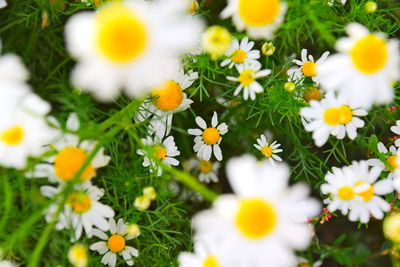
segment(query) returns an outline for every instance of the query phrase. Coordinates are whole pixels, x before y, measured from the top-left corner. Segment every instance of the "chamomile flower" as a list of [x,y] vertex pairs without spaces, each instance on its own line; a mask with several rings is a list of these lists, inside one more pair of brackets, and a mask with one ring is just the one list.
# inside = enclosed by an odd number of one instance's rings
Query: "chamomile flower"
[[151,135],[154,133],[160,138],[161,138],[169,134],[171,129],[173,114],[185,110],[194,102],[189,99],[184,91],[185,89],[189,88],[198,77],[198,72],[189,71],[186,75],[182,68],[177,63],[171,68],[175,70],[172,72],[170,78],[164,82],[159,86],[152,88],[152,98],[145,101],[141,106],[138,113],[137,118],[138,121],[143,121],[150,118],[150,124],[148,128],[148,134]]
[[69,249],[68,254],[68,259],[71,264],[75,267],[86,267],[88,262],[88,253],[87,248],[85,245],[79,244],[75,244]]
[[[109,227],[106,219],[114,217],[114,212],[112,208],[99,202],[99,201],[104,194],[104,190],[92,185],[90,182],[76,185],[75,190],[67,196],[63,211],[59,214],[58,221],[55,227],[57,230],[68,229],[73,230],[73,234],[71,238],[72,243],[81,237],[83,230],[85,231],[87,236],[91,237],[93,226],[104,231],[108,231]],[[58,194],[64,187],[64,185],[59,185],[58,187],[46,186],[41,186],[41,193],[47,197],[52,198]],[[55,203],[50,206],[46,213],[46,221],[50,222],[57,211],[58,207],[57,199]]]
[[196,136],[194,140],[195,144],[193,148],[195,153],[197,151],[197,157],[203,160],[210,160],[212,153],[213,153],[217,160],[221,161],[223,157],[221,150],[219,146],[222,140],[222,135],[228,132],[228,126],[224,123],[218,124],[218,117],[215,111],[214,112],[211,123],[211,127],[207,127],[206,123],[201,117],[197,116],[195,120],[197,124],[201,129],[189,129],[188,133]]
[[184,167],[186,170],[195,174],[201,182],[208,183],[212,182],[216,183],[219,181],[218,178],[218,171],[220,166],[220,162],[213,162],[209,160],[205,160],[193,158],[184,163]]
[[229,48],[232,40],[232,37],[230,33],[227,29],[219,25],[215,25],[208,28],[202,35],[202,48],[205,52],[209,54],[212,60],[216,60],[220,57],[224,55]]
[[229,160],[227,167],[227,177],[235,194],[221,195],[215,200],[211,209],[198,213],[193,219],[193,223],[198,239],[212,241],[225,242],[225,248],[231,260],[239,265],[258,267],[263,266],[294,266],[296,262],[296,257],[293,250],[302,250],[307,248],[312,238],[312,231],[305,221],[319,212],[319,203],[312,199],[308,198],[309,188],[303,184],[298,184],[288,188],[289,168],[283,164],[271,165],[268,161],[257,162],[256,158],[248,155]]
[[242,39],[240,43],[239,43],[238,39],[234,39],[230,47],[226,53],[225,55],[229,57],[221,62],[221,66],[227,66],[227,64],[230,69],[231,68],[235,65],[243,64],[248,62],[257,61],[258,58],[260,58],[260,51],[251,49],[255,46],[253,41],[249,41],[248,37],[246,37]]
[[[400,135],[400,120],[398,120],[397,119],[396,124],[395,126],[391,126],[390,130],[394,133],[398,135]],[[395,141],[395,145],[398,147],[400,147],[400,138],[399,138]]]
[[233,22],[239,32],[240,31],[246,30],[247,34],[252,38],[257,39],[273,39],[274,35],[274,32],[283,21],[287,6],[286,2],[279,0],[228,0],[228,6],[221,12],[221,17],[224,18],[232,17]]
[[[73,133],[77,131],[80,127],[80,123],[78,118],[75,113],[71,113],[67,120],[66,127],[69,132],[67,133],[60,130],[59,137],[52,143],[44,149],[47,152],[53,152],[54,155],[44,159],[45,163],[37,164],[33,170],[27,173],[27,176],[33,178],[47,178],[52,182],[64,183],[72,179],[76,174],[85,162],[87,158],[92,152],[97,145],[97,141],[93,140],[80,140],[79,136]],[[104,148],[101,148],[96,154],[90,163],[83,172],[80,178],[81,182],[86,181],[96,176],[97,169],[106,166],[110,160],[109,156],[104,155]],[[60,128],[61,127],[56,120],[52,120],[53,124]]]
[[117,259],[117,255],[122,256],[127,265],[131,266],[135,264],[134,263],[133,257],[138,257],[139,253],[138,250],[133,247],[126,244],[129,240],[135,238],[128,233],[128,225],[120,218],[116,224],[115,219],[110,218],[108,223],[110,235],[108,235],[103,231],[97,229],[93,229],[92,234],[103,240],[95,243],[90,246],[90,250],[94,250],[103,256],[101,262],[103,264],[112,267],[116,266]]
[[257,79],[271,74],[271,70],[267,69],[261,70],[261,63],[257,62],[252,62],[239,65],[235,66],[239,73],[238,77],[227,76],[228,80],[240,83],[234,92],[235,96],[239,94],[243,89],[243,97],[245,101],[250,97],[251,100],[255,100],[256,96],[256,93],[260,93],[264,91],[263,87],[257,82]]
[[364,121],[357,117],[367,115],[366,111],[355,106],[346,104],[343,97],[337,97],[333,94],[329,93],[320,102],[312,100],[309,107],[305,107],[300,110],[300,113],[303,119],[303,123],[306,131],[313,132],[312,136],[317,146],[321,146],[325,144],[330,135],[334,136],[339,139],[343,139],[347,135],[350,139],[354,139],[357,135],[357,128],[360,128],[364,126]]
[[178,258],[179,264],[180,267],[220,267],[237,266],[235,265],[230,265],[229,258],[226,253],[223,253],[221,247],[215,242],[206,242],[203,240],[195,240],[194,247],[194,253],[185,252],[181,252]]
[[330,196],[324,201],[328,206],[329,211],[333,212],[339,209],[343,215],[348,215],[349,221],[355,221],[359,220],[363,223],[367,223],[371,215],[377,219],[382,219],[385,212],[390,211],[390,205],[379,195],[384,195],[393,191],[393,187],[391,179],[384,179],[377,181],[381,172],[381,168],[377,167],[370,168],[365,160],[358,162],[353,162],[350,166],[346,166],[342,168],[333,167],[332,172],[328,172],[325,177],[326,183],[321,186],[321,192]]
[[[333,5],[335,0],[329,0],[328,3],[329,6],[332,6]],[[341,4],[344,5],[346,4],[347,0],[340,0]]]
[[396,171],[399,169],[399,165],[400,163],[397,155],[400,154],[400,148],[398,148],[394,146],[390,146],[388,150],[384,145],[382,142],[379,142],[377,146],[379,153],[385,154],[384,155],[385,159],[387,162],[386,166],[380,159],[376,158],[370,159],[366,162],[371,166],[378,167],[382,169],[382,170],[386,170],[390,172],[388,176],[388,178],[392,179],[398,172]]
[[[180,153],[175,144],[173,136],[169,136],[163,140],[155,135],[153,139],[151,136],[147,136],[146,139],[141,140],[146,149],[138,149],[137,154],[144,156],[144,160],[142,164],[145,168],[150,166],[149,172],[151,173],[155,172],[157,176],[161,176],[162,172],[162,167],[158,165],[156,160],[152,159],[154,158],[158,160],[167,165],[175,166],[179,165],[179,161],[173,157],[180,155]],[[149,153],[153,153],[152,156],[149,156]]]
[[320,58],[316,61],[314,61],[314,59],[312,55],[307,55],[307,49],[302,49],[301,54],[301,60],[293,59],[293,63],[297,64],[299,67],[292,68],[288,70],[287,74],[295,80],[298,80],[305,76],[311,78],[315,82],[317,82],[315,78],[317,74],[317,66],[322,63],[326,60],[329,54],[329,52],[328,51],[324,52]]
[[337,91],[340,95],[344,96],[351,105],[361,107],[369,110],[373,104],[385,104],[393,101],[394,95],[393,88],[391,83],[400,79],[400,67],[399,44],[397,40],[387,40],[385,36],[381,33],[370,33],[368,29],[357,23],[350,23],[346,28],[349,37],[339,39],[336,44],[336,48],[340,53],[328,57],[326,61],[317,66],[317,79],[321,84],[322,88],[327,91]]
[[150,89],[160,84],[167,79],[169,59],[177,59],[184,53],[196,47],[200,40],[202,25],[199,19],[186,13],[186,1],[176,0],[159,1],[152,3],[142,0],[126,0],[124,1],[110,2],[100,8],[95,12],[82,12],[71,17],[66,26],[66,32],[67,48],[73,57],[78,60],[78,64],[73,71],[71,78],[74,85],[82,90],[92,92],[99,100],[110,101],[117,97],[120,89],[124,89],[127,94],[131,97],[143,96]]
[[274,164],[274,161],[282,161],[281,157],[275,154],[282,152],[283,150],[279,148],[282,145],[275,141],[271,143],[268,142],[265,135],[262,134],[257,140],[257,144],[254,144],[254,147],[258,149],[262,154],[270,163]]

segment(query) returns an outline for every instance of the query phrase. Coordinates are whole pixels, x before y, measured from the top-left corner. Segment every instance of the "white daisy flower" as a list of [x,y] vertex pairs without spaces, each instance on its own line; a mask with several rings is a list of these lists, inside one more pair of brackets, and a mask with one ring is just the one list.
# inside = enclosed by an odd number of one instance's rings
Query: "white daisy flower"
[[213,162],[209,160],[205,160],[194,158],[191,159],[184,163],[184,168],[189,172],[191,172],[198,176],[199,181],[206,183],[208,183],[212,182],[216,183],[219,181],[218,178],[218,171],[220,166],[220,162]]
[[228,64],[229,68],[231,68],[235,65],[237,65],[252,62],[257,61],[258,58],[260,58],[260,51],[251,49],[255,46],[253,41],[249,41],[248,37],[244,37],[240,43],[240,45],[238,39],[234,39],[230,47],[225,54],[228,58],[224,60],[221,62],[221,66],[227,66]]
[[0,8],[3,8],[7,6],[7,2],[4,0],[0,0]]
[[321,84],[322,88],[328,91],[335,91],[344,96],[350,104],[367,109],[370,109],[373,104],[386,104],[393,101],[394,95],[393,88],[391,83],[400,79],[400,65],[399,44],[397,40],[387,40],[385,36],[381,33],[370,33],[368,29],[357,23],[350,23],[346,28],[349,37],[339,39],[336,44],[336,48],[340,53],[328,57],[326,61],[317,66],[317,74],[316,78]]
[[293,63],[297,64],[299,67],[290,68],[287,72],[287,73],[290,78],[291,76],[294,81],[296,81],[300,80],[303,76],[310,77],[315,82],[317,82],[315,78],[317,74],[317,66],[322,63],[326,60],[329,54],[329,52],[328,51],[324,52],[320,58],[315,62],[313,57],[314,56],[310,55],[307,56],[307,49],[302,49],[301,54],[301,60],[293,59]]
[[367,115],[366,111],[351,104],[347,105],[342,97],[337,97],[332,93],[328,93],[320,102],[313,100],[310,101],[310,106],[302,108],[300,111],[305,129],[306,131],[313,132],[312,136],[317,146],[321,146],[326,143],[330,135],[334,136],[339,139],[343,139],[346,135],[351,139],[355,139],[357,135],[357,128],[360,128],[364,126],[364,121],[357,117]]
[[[76,185],[75,190],[71,193],[69,193],[64,206],[64,210],[59,214],[58,221],[55,227],[57,230],[68,229],[73,230],[73,234],[71,237],[71,242],[74,242],[82,236],[83,229],[88,237],[92,236],[93,225],[104,231],[108,231],[109,227],[106,219],[114,217],[114,212],[112,208],[99,202],[100,198],[104,195],[104,190],[92,185],[89,181],[88,183]],[[65,185],[62,184],[57,187],[47,186],[42,186],[40,189],[42,194],[47,197],[52,198],[60,192],[61,192]],[[46,213],[46,221],[50,223],[58,207],[57,199],[56,202],[50,206]]]
[[257,140],[257,144],[254,144],[254,148],[255,146],[262,154],[265,158],[267,158],[270,163],[272,164],[276,163],[273,161],[282,161],[281,157],[275,154],[282,152],[283,150],[279,148],[282,145],[275,141],[271,143],[268,142],[265,135],[262,134]]
[[[97,141],[93,140],[86,140],[80,141],[79,136],[71,132],[75,132],[79,130],[80,124],[78,117],[75,113],[71,113],[67,120],[66,127],[69,132],[67,133],[60,130],[59,136],[55,141],[43,150],[49,152],[54,152],[54,155],[44,159],[45,163],[37,164],[33,170],[27,173],[27,177],[32,178],[47,178],[52,182],[64,183],[72,179],[82,166],[97,144]],[[104,148],[101,148],[96,154],[90,163],[83,172],[81,177],[81,181],[86,181],[96,176],[97,169],[106,166],[109,162],[111,158],[108,156],[104,155]],[[54,118],[51,122],[59,128],[62,128]]]
[[[391,126],[390,130],[394,133],[398,135],[400,135],[400,120],[398,120],[397,119],[396,124],[395,126]],[[400,147],[400,138],[399,138],[395,141],[395,145],[398,147]]]
[[[155,158],[165,164],[171,166],[175,166],[179,165],[179,161],[173,157],[180,155],[180,153],[175,144],[173,136],[167,136],[163,142],[161,138],[154,136],[154,140],[151,136],[147,136],[146,139],[141,139],[143,145],[147,147],[146,149],[138,149],[137,154],[144,156],[144,160],[142,164],[145,168],[150,166],[150,173],[155,172],[157,176],[162,176],[162,167],[158,165],[157,161],[152,158]],[[149,153],[153,153],[153,156],[149,156],[148,152]]]
[[71,17],[66,26],[66,33],[67,47],[72,56],[78,60],[78,64],[73,71],[71,79],[74,85],[86,91],[93,93],[99,100],[110,101],[117,97],[120,89],[124,89],[130,97],[139,97],[147,93],[149,89],[160,84],[167,79],[170,59],[177,59],[184,53],[198,46],[202,29],[202,22],[197,18],[186,13],[186,1],[174,0],[157,1],[153,3],[142,0],[126,0],[124,1],[110,2],[100,8],[95,12],[82,12]]
[[267,0],[263,1],[255,0],[228,0],[228,6],[222,11],[221,16],[223,19],[231,17],[235,26],[238,31],[246,30],[247,34],[254,39],[273,39],[275,30],[282,24],[287,7],[287,5],[284,1],[278,0]]
[[150,124],[148,128],[148,134],[151,135],[155,132],[159,139],[169,134],[171,129],[173,114],[177,112],[183,111],[190,107],[193,101],[189,99],[184,91],[185,89],[189,88],[198,77],[198,72],[189,71],[186,75],[180,65],[174,64],[172,68],[173,70],[170,78],[159,86],[152,89],[152,94],[153,98],[145,101],[141,106],[137,115],[137,121],[143,121],[150,118]]
[[390,146],[388,150],[382,142],[379,142],[377,146],[379,153],[383,153],[386,160],[389,165],[387,165],[379,159],[375,158],[367,160],[367,162],[370,166],[377,167],[381,168],[381,170],[386,170],[390,172],[388,178],[392,179],[394,174],[399,167],[398,159],[397,154],[399,154],[400,152],[400,148],[398,148],[394,146]]
[[139,253],[138,250],[131,246],[126,245],[126,242],[136,237],[130,235],[128,229],[128,225],[120,218],[116,224],[115,219],[111,218],[109,220],[109,227],[110,236],[102,231],[97,229],[93,229],[92,234],[103,240],[95,243],[90,246],[90,249],[96,251],[101,255],[105,254],[102,258],[101,263],[108,266],[112,267],[116,266],[117,259],[117,255],[122,256],[126,264],[130,266],[134,265],[133,257],[138,257]]
[[221,195],[215,200],[211,209],[198,213],[192,220],[199,240],[207,240],[211,242],[220,242],[224,241],[226,252],[230,259],[238,264],[255,267],[268,266],[296,266],[296,257],[293,250],[303,250],[307,248],[312,238],[312,230],[306,222],[308,218],[317,214],[320,210],[319,203],[315,200],[308,198],[309,188],[304,184],[297,184],[288,188],[289,168],[283,164],[272,165],[267,161],[258,162],[254,157],[247,155],[229,161],[227,167],[227,175],[234,194]]
[[381,168],[377,167],[369,168],[367,161],[361,161],[357,162],[353,162],[352,165],[341,168],[333,168],[332,173],[328,172],[325,177],[326,183],[321,186],[321,193],[331,196],[324,201],[328,206],[329,211],[333,212],[339,208],[343,215],[348,215],[349,221],[355,221],[359,220],[363,223],[367,223],[371,215],[377,219],[383,219],[384,213],[390,210],[390,205],[379,195],[383,195],[393,192],[393,187],[391,179],[384,179],[377,181],[381,173]]
[[256,81],[259,78],[264,77],[272,73],[270,69],[259,70],[261,69],[261,64],[256,61],[239,65],[236,65],[236,69],[237,69],[239,73],[239,77],[226,76],[226,78],[231,81],[238,82],[240,83],[234,92],[234,96],[238,95],[243,89],[243,97],[245,101],[250,97],[251,100],[255,100],[256,96],[256,93],[260,93],[264,91],[263,87]]
[[197,151],[197,158],[204,160],[210,160],[212,153],[213,153],[217,160],[221,161],[223,157],[221,150],[219,146],[222,140],[222,135],[228,132],[228,125],[224,123],[218,124],[218,117],[216,112],[214,111],[211,123],[211,127],[207,127],[206,123],[201,117],[197,116],[195,120],[197,124],[201,129],[189,129],[188,133],[196,136],[194,140],[195,144],[193,148],[195,153]]

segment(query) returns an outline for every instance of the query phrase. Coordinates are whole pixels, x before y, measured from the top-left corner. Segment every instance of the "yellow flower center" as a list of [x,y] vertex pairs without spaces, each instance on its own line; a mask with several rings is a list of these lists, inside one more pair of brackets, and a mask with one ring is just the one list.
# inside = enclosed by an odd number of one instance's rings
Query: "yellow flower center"
[[[367,202],[373,198],[374,194],[374,186],[367,184],[369,185],[368,189],[363,192],[359,193],[356,194],[360,196],[363,198],[364,202]],[[355,184],[356,186],[366,184],[364,181],[360,181]]]
[[393,171],[399,167],[397,163],[397,157],[396,155],[392,155],[387,158],[387,161],[389,165],[390,166],[386,166],[389,171]]
[[347,186],[343,186],[338,189],[338,197],[343,200],[347,201],[353,199],[355,195],[355,193],[351,187]]
[[258,239],[264,237],[269,234],[275,229],[277,222],[277,215],[272,205],[264,200],[255,198],[245,199],[241,201],[238,211],[236,215],[235,222],[236,226],[243,235],[248,238],[253,239]]
[[206,129],[205,129],[202,134],[202,137],[205,143],[209,145],[213,145],[217,143],[218,142],[220,138],[220,134],[218,130],[215,128],[211,127]]
[[97,26],[96,39],[97,45],[101,53],[110,60],[120,63],[126,63],[131,61],[142,54],[146,47],[148,42],[148,35],[147,30],[142,19],[129,8],[125,7],[119,3],[114,3],[108,7],[104,8],[97,13]]
[[69,195],[65,203],[71,207],[72,207],[73,211],[80,214],[85,213],[91,208],[91,198],[84,192],[76,192]]
[[302,69],[303,74],[308,77],[312,77],[316,75],[317,74],[316,69],[316,63],[309,61],[308,61],[304,63],[301,69]]
[[166,157],[166,153],[167,153],[164,147],[160,145],[158,145],[154,147],[154,157],[159,158],[157,159],[164,160]]
[[213,163],[210,161],[204,160],[200,160],[199,169],[201,173],[206,173],[204,174],[210,173],[213,169]]
[[216,257],[212,255],[209,255],[203,262],[203,263],[202,267],[218,267],[220,266]]
[[268,146],[264,146],[263,148],[262,146],[261,152],[264,156],[268,158],[272,156],[273,152],[271,148]]
[[357,70],[365,74],[372,74],[377,72],[384,68],[387,62],[388,58],[388,49],[387,42],[381,38],[377,36],[371,34],[357,41],[352,49],[351,48],[350,55],[353,63]]
[[168,80],[162,86],[154,88],[152,91],[152,96],[155,97],[154,104],[155,106],[161,110],[165,111],[169,111],[177,109],[181,104],[183,100],[183,91],[180,85],[174,81],[170,80]]
[[304,99],[307,101],[315,100],[317,101],[321,100],[321,93],[319,89],[315,87],[310,87],[305,91],[304,95]]
[[18,126],[14,126],[2,132],[0,135],[1,140],[7,144],[8,145],[12,146],[20,144],[23,141],[24,137],[24,131],[22,127]]
[[[66,147],[58,153],[55,159],[54,166],[56,175],[63,181],[67,181],[73,178],[78,171],[86,160],[87,159],[87,155],[84,150],[76,147]],[[95,170],[91,162],[82,173],[81,180],[87,180],[95,176]]]
[[353,116],[352,110],[346,105],[342,105],[341,107],[337,108],[331,108],[327,109],[324,113],[324,120],[328,125],[335,126],[339,124],[345,124],[349,123],[352,119],[352,114]]
[[125,248],[125,240],[121,235],[115,234],[116,235],[112,235],[108,240],[107,244],[111,252],[117,253],[121,251]]
[[198,4],[197,0],[189,0],[190,2],[190,4],[188,8],[188,13],[191,14],[195,13],[198,9],[199,8],[199,4]]
[[247,56],[247,53],[244,51],[240,49],[236,49],[238,50],[235,50],[231,57],[232,61],[234,61],[236,63],[243,63]]
[[254,70],[250,70],[250,69],[248,70],[244,70],[244,71],[240,73],[240,75],[238,79],[240,83],[244,86],[247,86],[251,84],[255,80],[253,76],[254,72]]
[[281,4],[279,0],[239,0],[238,5],[238,11],[239,15],[245,23],[249,26],[264,26],[274,22],[279,14],[281,8]]

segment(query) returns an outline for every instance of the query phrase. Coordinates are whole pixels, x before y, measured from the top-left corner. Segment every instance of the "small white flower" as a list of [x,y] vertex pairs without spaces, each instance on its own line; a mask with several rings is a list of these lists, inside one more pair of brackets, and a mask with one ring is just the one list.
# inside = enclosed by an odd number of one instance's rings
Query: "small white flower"
[[193,148],[199,158],[203,160],[210,160],[212,153],[214,153],[214,155],[219,162],[223,159],[221,149],[219,145],[222,140],[222,135],[228,132],[228,126],[224,123],[218,124],[218,117],[215,111],[214,112],[211,123],[211,127],[207,127],[206,123],[201,117],[197,116],[195,120],[197,124],[201,129],[189,129],[188,133],[196,136],[194,140],[195,144]]
[[[180,155],[180,153],[175,144],[173,136],[169,136],[164,139],[164,141],[160,138],[158,136],[154,136],[154,140],[151,136],[147,136],[146,139],[141,139],[143,145],[147,147],[146,149],[138,149],[137,154],[144,156],[144,160],[142,164],[145,168],[150,166],[150,173],[155,172],[157,176],[161,176],[162,172],[162,167],[158,165],[156,161],[152,158],[155,158],[161,161],[165,164],[175,166],[179,165],[179,161],[173,157]],[[150,157],[148,153],[154,153]]]
[[366,161],[353,162],[352,165],[341,168],[332,167],[332,172],[328,172],[325,177],[326,183],[321,186],[321,192],[329,196],[329,198],[325,199],[324,203],[328,204],[329,211],[333,212],[339,209],[343,215],[348,215],[349,221],[355,221],[359,220],[363,223],[367,223],[371,215],[377,219],[383,219],[384,213],[390,210],[390,205],[379,195],[383,195],[393,192],[393,187],[391,179],[384,179],[377,181],[381,173],[381,167],[374,167],[370,169]]
[[195,240],[194,247],[194,253],[184,252],[180,252],[178,259],[180,267],[221,267],[238,266],[236,265],[229,265],[229,255],[223,252],[223,250],[217,242],[207,242],[204,240]]
[[274,161],[282,161],[281,157],[275,154],[282,152],[283,150],[279,148],[282,145],[275,141],[271,143],[268,142],[265,135],[262,134],[257,140],[257,144],[254,144],[254,148],[255,147],[261,152],[263,156],[265,156],[271,164],[274,164]]
[[236,68],[239,73],[239,77],[226,76],[228,80],[240,83],[234,92],[235,96],[239,94],[243,89],[243,97],[245,101],[250,97],[251,100],[255,100],[256,96],[256,93],[260,93],[264,91],[263,87],[257,82],[257,79],[263,77],[267,76],[271,74],[271,70],[267,69],[261,70],[261,64],[257,61],[253,62],[237,65],[236,64]]
[[[398,120],[397,119],[396,124],[395,126],[391,126],[390,130],[394,133],[398,135],[400,135],[400,120]],[[400,147],[400,138],[399,138],[395,141],[395,145],[398,147]]]
[[218,181],[218,171],[220,166],[220,162],[213,162],[209,160],[205,160],[193,158],[184,163],[184,167],[187,171],[192,172],[196,175],[198,176],[199,181],[206,183],[208,183],[212,182],[217,183]]
[[134,265],[133,257],[138,257],[139,253],[138,250],[131,246],[126,245],[126,241],[133,239],[134,237],[128,234],[128,225],[120,218],[116,224],[115,219],[110,218],[108,223],[109,227],[109,231],[111,235],[109,236],[103,231],[97,229],[93,229],[92,234],[103,240],[95,243],[90,246],[90,249],[96,251],[101,255],[105,254],[102,258],[101,263],[108,266],[112,267],[116,266],[117,256],[118,255],[122,256],[127,265],[131,266]]
[[240,43],[240,45],[238,39],[234,39],[232,42],[231,46],[227,51],[225,55],[229,57],[221,62],[221,66],[227,66],[227,64],[230,69],[231,68],[235,65],[236,65],[253,62],[260,58],[260,51],[256,50],[252,50],[254,43],[253,41],[249,41],[248,37],[244,37]]
[[[328,4],[329,6],[333,6],[335,0],[328,0]],[[341,4],[344,5],[346,4],[347,0],[340,0]]]
[[4,0],[0,0],[0,8],[3,8],[7,6],[7,2]]
[[300,110],[300,113],[303,119],[303,123],[306,131],[313,132],[312,136],[317,146],[321,146],[326,143],[330,135],[334,136],[339,139],[343,139],[347,135],[351,140],[357,137],[357,128],[360,128],[364,126],[364,121],[357,117],[367,115],[366,111],[355,106],[346,104],[342,97],[336,97],[333,93],[328,93],[325,98],[319,102],[314,100],[310,100],[310,107],[305,107]]

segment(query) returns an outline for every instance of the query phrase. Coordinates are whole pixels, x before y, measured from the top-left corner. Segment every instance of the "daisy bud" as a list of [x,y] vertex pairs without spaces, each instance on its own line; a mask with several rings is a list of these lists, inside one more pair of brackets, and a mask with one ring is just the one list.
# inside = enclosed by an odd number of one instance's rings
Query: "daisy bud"
[[146,196],[138,196],[140,197],[136,197],[134,204],[135,208],[140,211],[143,211],[148,209],[151,203],[151,199],[150,199]]
[[276,48],[275,47],[273,43],[271,42],[265,42],[262,46],[261,50],[264,55],[269,56],[273,55],[275,51]]
[[128,233],[127,231],[128,236],[133,237],[131,238],[135,238],[139,236],[140,234],[140,229],[139,225],[138,225],[134,223],[133,223],[128,226]]
[[365,4],[364,8],[366,12],[371,13],[375,12],[377,8],[377,3],[374,1],[369,1]]
[[284,89],[289,92],[293,92],[294,91],[296,87],[294,83],[292,82],[286,82],[284,85]]
[[388,239],[394,242],[399,243],[400,241],[400,214],[396,214],[391,216],[386,217],[383,223],[383,230],[386,237]]
[[70,248],[68,252],[68,259],[71,264],[75,267],[83,267],[87,266],[88,260],[88,255],[86,246],[85,246],[81,244],[76,244]]
[[149,186],[151,187],[147,187],[143,189],[143,195],[151,200],[155,200],[157,196],[157,194],[154,188],[154,187]]
[[232,37],[229,31],[225,28],[221,26],[211,26],[203,33],[202,38],[202,46],[204,50],[210,55],[212,60],[216,60],[220,57],[224,55],[231,45]]

